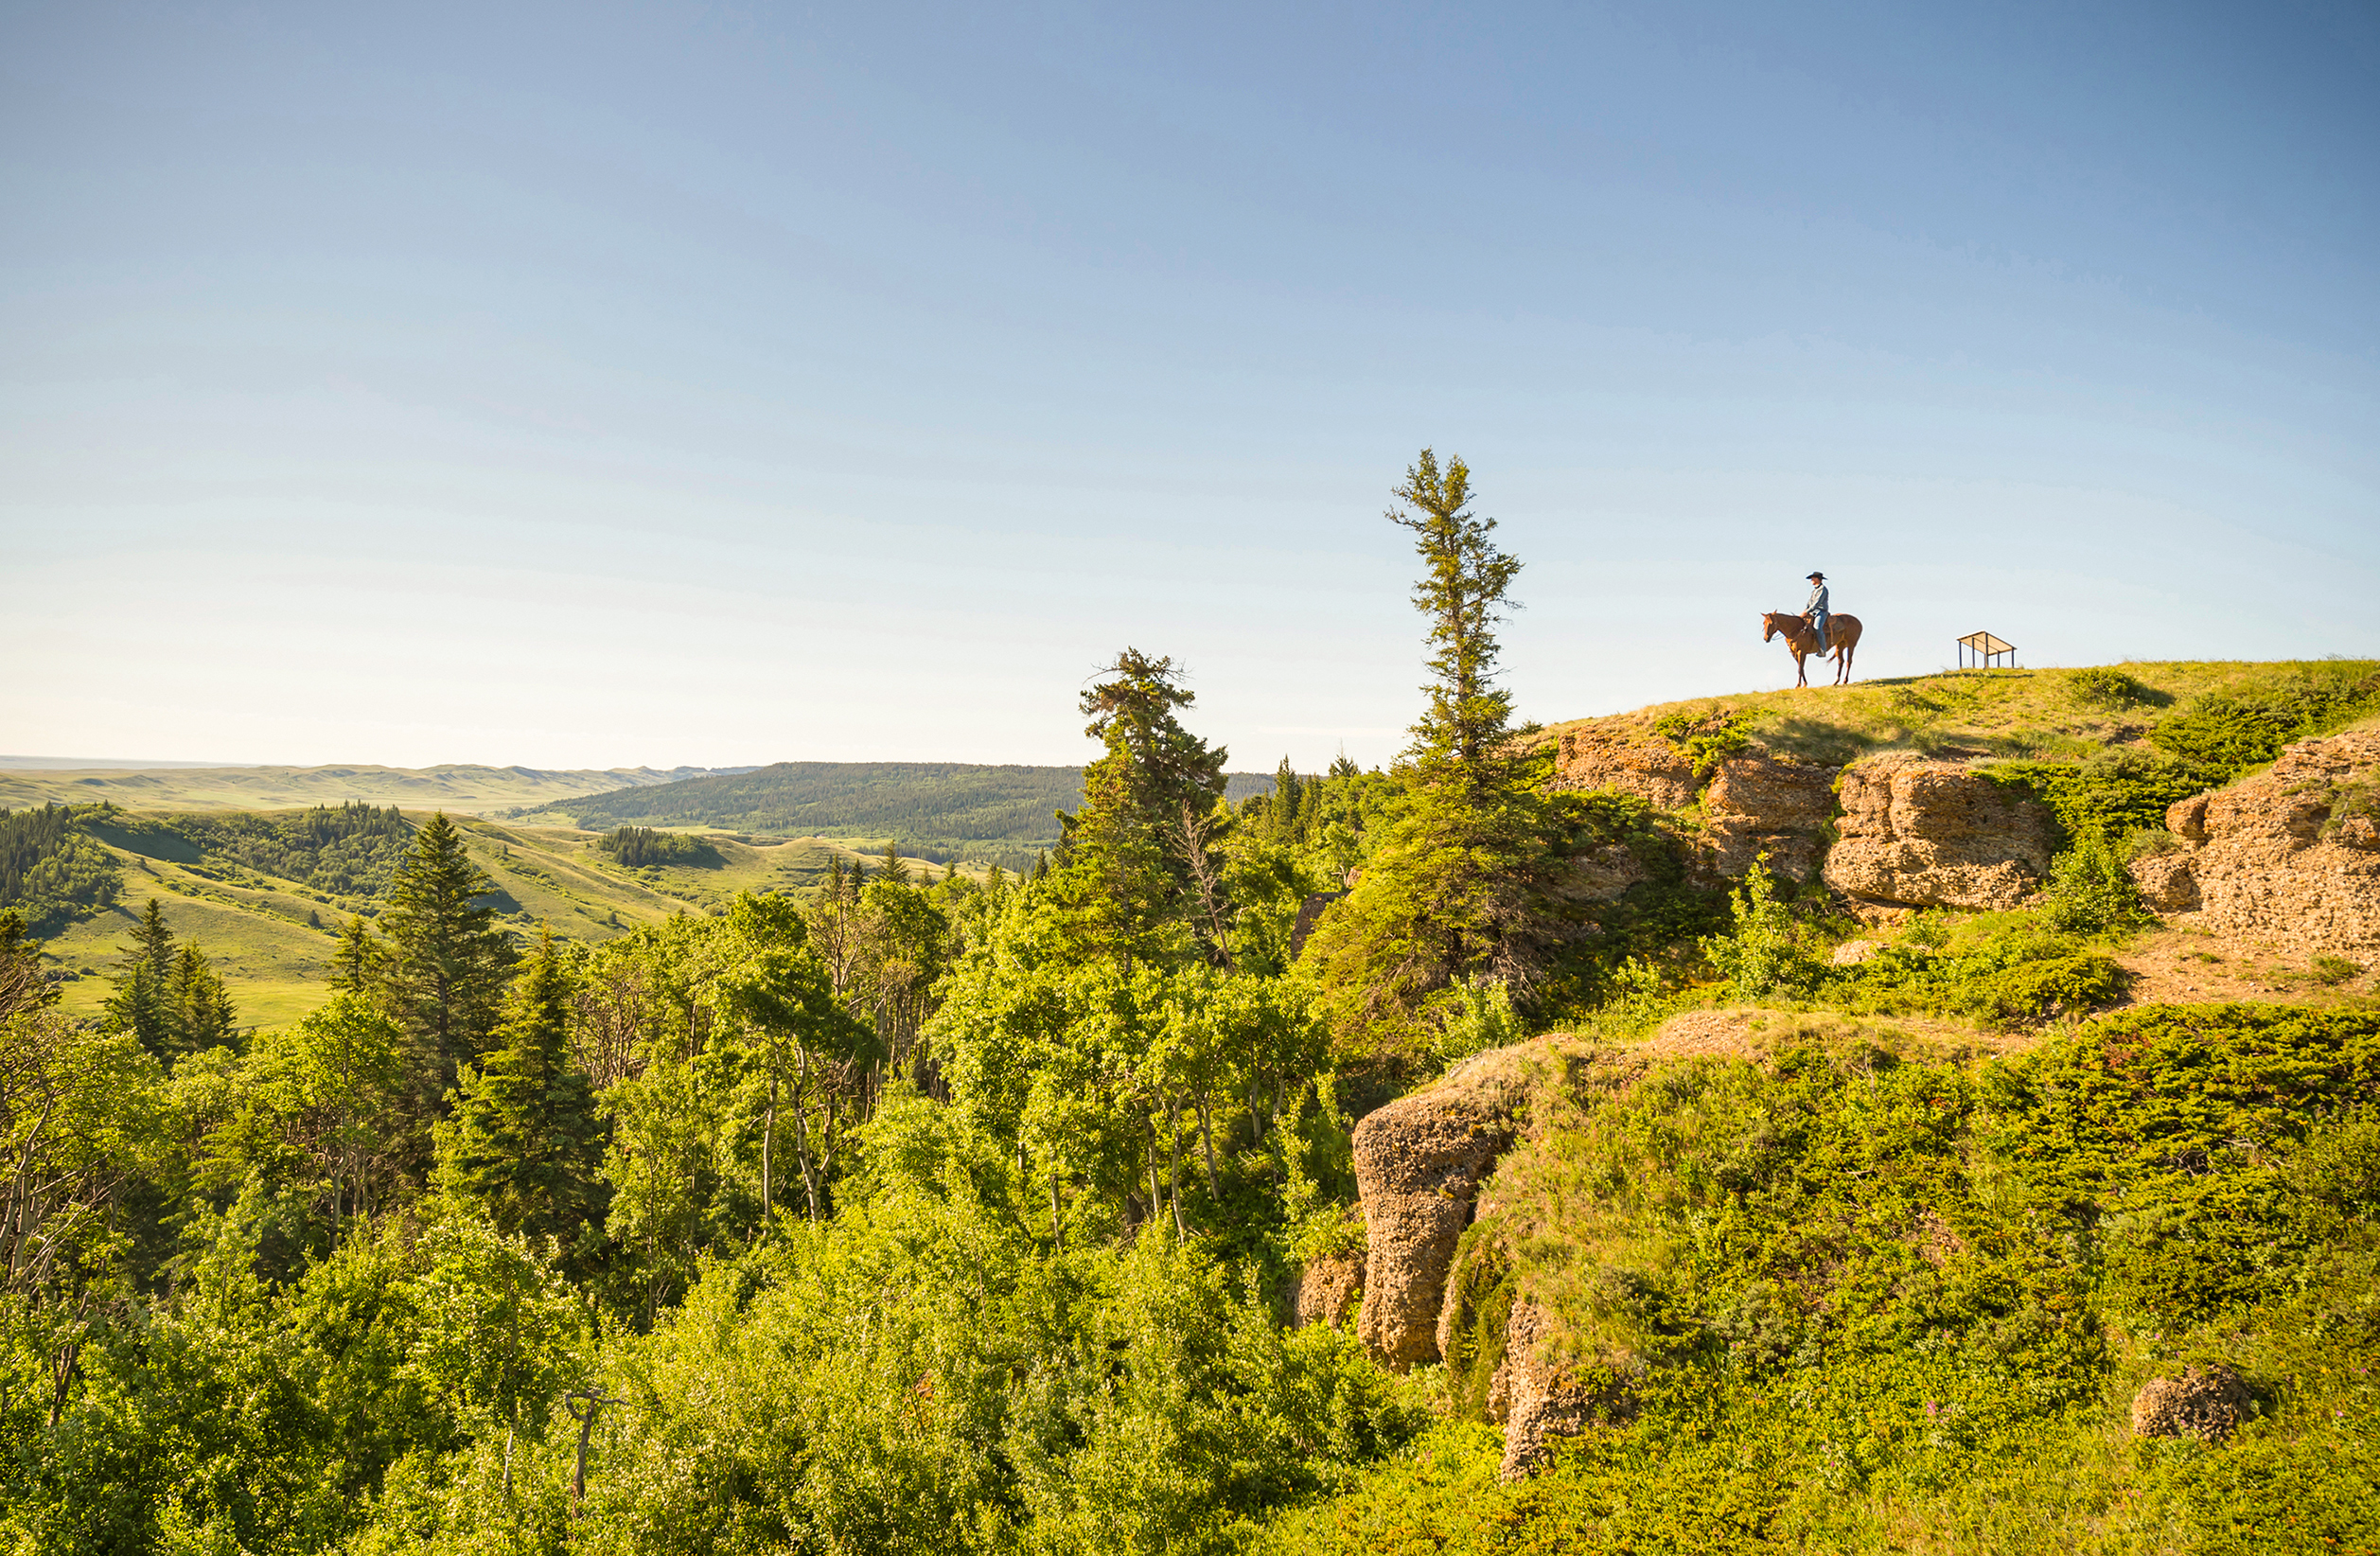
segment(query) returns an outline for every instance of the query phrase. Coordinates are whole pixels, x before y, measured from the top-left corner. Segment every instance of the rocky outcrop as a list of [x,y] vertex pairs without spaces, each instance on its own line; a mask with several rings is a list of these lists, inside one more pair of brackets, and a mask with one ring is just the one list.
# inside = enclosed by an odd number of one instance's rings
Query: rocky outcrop
[[2252,1393],[2245,1383],[2232,1370],[2218,1365],[2206,1368],[2190,1367],[2177,1378],[2153,1378],[2140,1389],[2130,1409],[2133,1434],[2142,1437],[2193,1436],[2208,1441],[2219,1441],[2228,1437],[2247,1416],[2252,1406]]
[[1702,795],[1704,823],[1700,860],[1705,874],[1730,879],[1742,876],[1764,852],[1772,873],[1797,881],[1810,881],[1818,873],[1835,804],[1834,785],[1841,769],[1782,758],[1745,755],[1722,761]]
[[1369,1240],[1356,1334],[1380,1359],[1400,1370],[1438,1358],[1437,1326],[1450,1265],[1461,1233],[1472,1218],[1475,1192],[1513,1140],[1522,1094],[1518,1063],[1512,1050],[1500,1050],[1469,1061],[1434,1087],[1386,1105],[1359,1123],[1352,1140],[1355,1172]]
[[2302,954],[2332,954],[2366,960],[2380,955],[2380,835],[2368,809],[2375,786],[2380,786],[2380,731],[2360,731],[2301,742],[2283,751],[2267,773],[2175,805],[2167,813],[2166,826],[2181,842],[2181,850],[2138,861],[2131,868],[2146,900],[2163,911],[2199,911],[2201,925],[2219,933],[2267,938]]
[[1610,1413],[1614,1403],[1605,1392],[1583,1384],[1575,1370],[1562,1365],[1554,1353],[1555,1326],[1549,1315],[1537,1303],[1525,1300],[1514,1302],[1507,1327],[1506,1356],[1489,1390],[1489,1412],[1504,1424],[1506,1442],[1500,1474],[1507,1480],[1523,1476],[1542,1465],[1559,1441],[1577,1436],[1594,1418]]
[[1296,1304],[1296,1321],[1301,1327],[1316,1324],[1334,1325],[1344,1321],[1363,1293],[1366,1257],[1357,1252],[1324,1254],[1308,1263],[1301,1271]]
[[1558,789],[1615,789],[1638,796],[1663,810],[1679,810],[1692,804],[1701,786],[1690,761],[1658,735],[1632,736],[1621,733],[1589,728],[1564,732],[1560,738],[1550,787]]
[[1908,755],[1891,755],[1845,769],[1841,781],[1840,840],[1826,856],[1822,877],[1836,890],[1862,902],[1914,908],[2007,909],[2019,905],[2046,877],[2054,850],[2055,829],[2048,810],[2022,790],[2001,785],[1964,765]]

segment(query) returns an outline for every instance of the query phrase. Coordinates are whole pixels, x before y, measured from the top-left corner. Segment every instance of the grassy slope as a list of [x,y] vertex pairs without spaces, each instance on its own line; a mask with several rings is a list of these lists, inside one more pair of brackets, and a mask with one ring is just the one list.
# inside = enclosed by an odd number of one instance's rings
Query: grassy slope
[[[938,852],[1019,861],[1056,840],[1055,812],[1081,805],[1081,769],[1074,768],[933,763],[781,763],[749,772],[713,775],[554,802],[507,813],[515,821],[601,829],[628,824],[668,829],[716,829],[775,837],[829,837],[865,847],[891,839],[932,844]],[[1270,789],[1269,775],[1228,774],[1226,794],[1235,801]]]
[[[339,925],[374,904],[254,874],[232,876],[168,858],[111,848],[124,869],[123,897],[117,908],[72,927],[47,944],[54,964],[83,975],[64,985],[61,1003],[70,1014],[95,1014],[112,990],[109,977],[133,918],[149,897],[159,899],[177,938],[195,941],[223,975],[244,1025],[273,1025],[299,1018],[328,998],[324,973]],[[677,912],[713,910],[739,891],[806,892],[838,855],[849,862],[860,857],[852,850],[816,838],[755,846],[724,838],[711,839],[723,862],[714,867],[670,866],[629,872],[594,846],[597,835],[568,828],[502,824],[458,818],[469,854],[497,885],[502,921],[526,935],[544,924],[564,939],[603,941]],[[928,875],[938,868],[913,859],[912,868]]]
[[2251,690],[2296,672],[2380,669],[2380,661],[2131,663],[2113,666],[2152,690],[2160,699],[2120,711],[2094,710],[2074,698],[2067,669],[2025,669],[1955,672],[1688,699],[1604,717],[1571,720],[1547,727],[1549,737],[1578,730],[1648,733],[1659,719],[1677,713],[1699,718],[1728,712],[1746,716],[1754,749],[1837,764],[1883,750],[1910,749],[1948,757],[2075,759],[2116,748],[2147,750],[2147,732],[2205,693]]
[[451,814],[471,814],[539,805],[563,797],[674,782],[687,771],[665,772],[647,769],[546,770],[462,764],[414,769],[358,764],[307,768],[265,767],[123,770],[0,770],[0,806],[15,808],[50,803],[76,804],[107,801],[130,810],[263,810],[358,801],[413,810],[445,809]]

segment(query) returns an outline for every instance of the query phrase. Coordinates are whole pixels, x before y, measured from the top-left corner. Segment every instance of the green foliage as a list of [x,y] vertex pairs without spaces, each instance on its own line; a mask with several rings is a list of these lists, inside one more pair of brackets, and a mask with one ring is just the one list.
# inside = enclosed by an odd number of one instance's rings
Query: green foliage
[[2126,982],[2122,968],[2104,954],[2090,949],[2080,934],[2056,929],[2029,914],[1987,915],[1954,928],[1929,922],[1856,966],[1829,969],[1825,999],[1842,1009],[1861,1014],[1966,1016],[2002,1025],[2022,1024],[2099,1008],[2120,997]]
[[1805,998],[1824,977],[1825,968],[1809,950],[1807,932],[1796,922],[1789,908],[1776,897],[1774,879],[1765,866],[1766,854],[1756,859],[1729,901],[1735,928],[1730,935],[1706,939],[1702,947],[1711,964],[1740,997],[1748,999]]
[[480,1052],[495,1024],[514,953],[509,936],[493,925],[495,911],[483,900],[493,883],[467,855],[459,833],[441,811],[421,827],[390,885],[387,908],[379,921],[388,953],[382,962],[382,989],[422,1053],[420,1072],[432,1098],[453,1081],[459,1066]]
[[[1288,1551],[2087,1549],[2124,1552],[2349,1549],[2373,1539],[2380,1388],[2368,1364],[2380,1323],[2370,1291],[2380,1249],[2371,1183],[2380,1164],[2380,1017],[2255,1007],[2159,1007],[2108,1017],[1982,1070],[1902,1059],[1865,1044],[1784,1052],[1768,1069],[1719,1058],[1681,1060],[1616,1090],[1591,1078],[1498,1173],[1495,1213],[1466,1231],[1451,1279],[1456,1346],[1447,1374],[1458,1415],[1343,1495],[1277,1518],[1261,1548]],[[1496,1309],[1525,1298],[1556,1314],[1563,1339],[1551,1357],[1585,1375],[1625,1379],[1626,1403],[1530,1480],[1498,1481],[1499,1435],[1476,1422],[1497,1346]],[[2239,1368],[2258,1393],[2259,1411],[2230,1444],[2127,1441],[2123,1412],[2142,1379],[2212,1358]]]
[[31,934],[44,936],[113,904],[120,889],[121,873],[109,854],[82,832],[83,822],[100,807],[49,805],[13,812],[0,806],[0,908],[16,908]]
[[2327,954],[2315,956],[2310,967],[2317,981],[2326,985],[2334,985],[2347,981],[2360,975],[2363,969],[2359,964],[2348,959]]
[[2380,703],[2380,677],[2362,664],[2345,663],[2312,667],[2240,690],[2204,695],[2150,732],[2153,743],[2182,761],[2219,769],[2229,777],[2272,761],[2288,743],[2341,726]]
[[197,945],[176,946],[158,899],[150,898],[132,941],[123,946],[124,959],[105,1016],[111,1029],[130,1034],[153,1054],[167,1058],[210,1048],[233,1040],[237,1011],[224,986]]
[[1432,451],[1425,448],[1392,496],[1403,506],[1390,509],[1388,519],[1413,532],[1423,570],[1411,599],[1429,624],[1431,682],[1422,689],[1429,699],[1423,716],[1414,725],[1410,759],[1435,781],[1442,778],[1441,768],[1460,777],[1467,787],[1493,790],[1509,786],[1507,769],[1527,743],[1511,730],[1511,693],[1493,684],[1500,652],[1493,628],[1511,606],[1507,590],[1523,565],[1492,543],[1497,521],[1472,516],[1468,468],[1458,456],[1440,469]]
[[2088,935],[2126,928],[2147,921],[2150,916],[2129,874],[2102,831],[2094,829],[2078,836],[2071,848],[2054,858],[2050,877],[2042,894],[2042,914],[2052,928],[2067,933]]
[[2134,677],[2112,667],[2099,666],[2068,671],[2064,678],[2067,697],[2079,707],[2101,712],[2120,712],[2145,705],[2169,703],[2172,698],[2152,689]]
[[2161,829],[2169,806],[2228,781],[2230,772],[2195,762],[2155,758],[2136,752],[2122,752],[2081,763],[2005,762],[1983,769],[1994,782],[2023,786],[2049,806],[2069,842],[2095,833],[2122,840],[2143,830]]
[[2368,826],[2380,826],[2380,778],[2367,778],[2361,781],[2342,786],[2334,794],[2331,809],[2323,828],[2323,836],[2335,836],[2351,823],[2360,820]]
[[1655,722],[1653,731],[1692,762],[1694,773],[1700,778],[1709,778],[1723,760],[1741,751],[1750,744],[1747,717],[1723,708],[1703,716],[1682,710],[1666,715]]
[[455,1114],[439,1131],[440,1182],[447,1192],[472,1206],[501,1231],[560,1240],[566,1247],[592,1241],[599,1230],[604,1208],[596,1175],[605,1151],[591,1085],[572,1060],[569,1033],[574,991],[549,931],[514,979],[494,1051],[460,1076]]
[[343,896],[377,896],[384,891],[414,837],[397,809],[352,802],[291,813],[223,812],[142,818],[113,814],[94,819],[93,831],[119,848],[147,857],[204,865],[217,872],[254,872]]
[[640,826],[622,825],[602,838],[596,846],[614,856],[622,865],[631,868],[670,864],[716,865],[721,862],[717,850],[702,839]]

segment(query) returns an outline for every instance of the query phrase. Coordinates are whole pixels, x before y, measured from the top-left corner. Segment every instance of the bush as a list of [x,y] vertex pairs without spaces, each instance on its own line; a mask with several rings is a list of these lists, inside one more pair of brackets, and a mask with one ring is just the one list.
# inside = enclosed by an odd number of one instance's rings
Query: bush
[[1732,934],[1704,939],[1703,947],[1712,964],[1743,998],[1805,997],[1820,982],[1827,970],[1807,947],[1806,937],[1787,906],[1775,897],[1773,878],[1764,865],[1768,855],[1764,852],[1747,874],[1741,889],[1730,897],[1734,927]]
[[1968,1014],[1995,1020],[2027,1020],[2094,1009],[2110,1003],[2122,994],[2127,977],[2118,964],[2101,955],[2082,954],[2022,964],[1967,981],[1959,1002]]
[[2102,666],[2069,671],[2064,681],[2069,699],[2084,708],[2116,713],[2148,703],[2166,703],[2172,699],[2120,670]]
[[2138,831],[2161,827],[2170,805],[2228,781],[2230,770],[2130,752],[2119,752],[2086,762],[2008,762],[1986,769],[1986,775],[2001,784],[2019,784],[2032,791],[2053,813],[2070,842],[2094,830],[2121,839]]
[[2144,922],[2148,916],[2129,874],[2107,844],[2105,834],[2094,830],[2080,838],[2073,848],[2056,858],[2043,901],[2044,919],[2052,928],[2068,933],[2091,934],[2128,928]]
[[2163,826],[2139,828],[2124,838],[2120,854],[2125,863],[2173,853],[2182,848],[2181,840]]
[[2271,761],[2291,742],[2338,727],[2380,702],[2380,675],[2366,662],[2308,670],[2246,692],[2210,694],[2196,698],[2179,715],[2157,727],[2149,737],[2158,747],[2183,761],[2222,769],[2229,777]]

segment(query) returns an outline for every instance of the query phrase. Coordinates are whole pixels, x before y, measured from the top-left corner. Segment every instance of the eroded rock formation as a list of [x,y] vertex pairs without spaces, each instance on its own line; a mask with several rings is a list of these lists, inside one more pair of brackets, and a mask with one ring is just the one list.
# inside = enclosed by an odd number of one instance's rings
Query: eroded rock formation
[[2301,742],[2284,751],[2267,773],[2173,805],[2166,825],[2182,842],[2182,850],[2136,861],[2131,872],[2150,905],[2165,911],[2199,911],[2206,928],[2275,940],[2296,951],[2368,960],[2380,955],[2380,833],[2367,805],[2380,776],[2380,732],[2361,731]]
[[1357,1251],[1323,1255],[1307,1264],[1300,1274],[1296,1316],[1300,1326],[1342,1323],[1362,1295],[1365,1283],[1366,1255]]
[[1772,874],[1805,882],[1818,874],[1835,805],[1834,785],[1841,769],[1782,758],[1746,755],[1722,761],[1702,795],[1704,824],[1701,859],[1705,873],[1725,878],[1740,877],[1765,851]]
[[2008,909],[2019,905],[2046,877],[2054,850],[2055,828],[2047,809],[2021,790],[1999,784],[1964,765],[1896,754],[1852,766],[1841,776],[1839,840],[1826,854],[1823,879],[1837,891],[1870,903],[1914,908]]
[[2133,1434],[2142,1437],[2194,1436],[2209,1441],[2221,1441],[2235,1429],[2251,1408],[2252,1395],[2246,1384],[2231,1369],[2220,1366],[2188,1368],[2178,1378],[2153,1378],[2140,1389],[2130,1409]]
[[1401,1370],[1439,1356],[1437,1335],[1449,1268],[1457,1242],[1472,1216],[1476,1191],[1513,1139],[1522,1088],[1510,1051],[1497,1051],[1459,1067],[1437,1086],[1388,1104],[1362,1120],[1352,1140],[1354,1166],[1369,1239],[1357,1335],[1383,1361]]
[[1701,787],[1690,761],[1661,737],[1587,728],[1563,733],[1559,743],[1551,787],[1560,789],[1611,788],[1636,795],[1662,810],[1680,810],[1692,804]]

